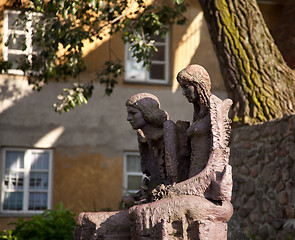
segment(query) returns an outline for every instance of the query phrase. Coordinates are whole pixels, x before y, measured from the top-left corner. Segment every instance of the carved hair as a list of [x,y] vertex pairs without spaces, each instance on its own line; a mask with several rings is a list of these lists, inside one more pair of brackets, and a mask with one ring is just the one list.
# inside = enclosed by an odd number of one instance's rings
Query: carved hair
[[191,83],[192,85],[195,89],[197,91],[200,102],[200,111],[198,115],[200,119],[201,118],[204,117],[207,112],[209,109],[210,105],[211,87],[211,83],[210,78],[208,73],[202,66],[195,64],[193,64],[180,71],[177,76],[177,81],[180,83],[185,81]]
[[168,120],[169,116],[168,115],[164,110],[160,109],[160,103],[157,97],[149,93],[141,93],[134,95],[127,100],[126,102],[126,106],[131,106],[136,108],[140,110],[145,121],[150,124],[154,127],[159,127],[163,126],[163,123]]

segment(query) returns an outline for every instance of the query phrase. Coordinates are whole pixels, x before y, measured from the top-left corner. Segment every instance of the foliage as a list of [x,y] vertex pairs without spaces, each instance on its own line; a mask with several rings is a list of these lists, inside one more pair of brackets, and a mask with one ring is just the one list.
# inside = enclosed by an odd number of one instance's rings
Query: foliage
[[105,63],[105,67],[101,72],[97,73],[97,78],[101,84],[105,84],[106,85],[105,89],[105,93],[109,96],[112,92],[115,85],[116,84],[117,84],[116,78],[120,75],[121,75],[123,71],[122,66],[120,63],[121,62],[116,62],[108,61],[106,62]]
[[75,108],[76,105],[80,106],[83,103],[87,104],[88,103],[88,99],[92,94],[93,89],[93,85],[92,84],[86,85],[84,84],[74,83],[72,88],[64,88],[63,91],[65,93],[62,93],[56,98],[61,102],[53,104],[53,108],[54,108],[56,112],[60,113],[64,112],[68,112],[71,109]]
[[11,229],[9,230],[4,230],[0,232],[0,240],[18,240],[16,236],[13,235],[13,230]]
[[[183,4],[179,5],[182,1],[176,0],[172,0],[167,5],[155,2],[147,6],[146,1],[140,0],[104,0],[54,0],[50,1],[42,0],[29,0],[25,10],[15,23],[15,24],[28,32],[27,25],[28,21],[33,25],[32,38],[32,46],[39,50],[38,55],[31,61],[28,54],[25,60],[19,64],[18,68],[22,70],[28,78],[30,84],[33,84],[34,89],[41,90],[42,86],[47,83],[49,79],[65,79],[69,77],[75,77],[86,69],[83,59],[82,51],[84,46],[85,41],[93,42],[98,39],[102,39],[113,34],[120,33],[124,42],[129,44],[134,56],[138,62],[143,62],[144,66],[149,67],[153,53],[158,50],[154,44],[154,36],[162,37],[165,36],[171,24],[183,24],[186,20],[183,14],[187,6]],[[55,104],[54,107],[57,112],[67,111],[82,102],[86,103],[88,98],[92,96],[93,82],[91,87],[86,87],[81,84],[73,86],[71,89],[65,89],[63,93],[59,96],[60,104]],[[122,71],[122,65],[119,65],[117,59],[113,60],[110,54],[103,70],[97,76],[97,80],[101,83],[106,85],[105,92],[107,95],[111,94],[116,83],[116,79]],[[12,66],[8,63],[3,61],[0,65],[0,72],[6,71]],[[26,42],[19,42],[23,50],[27,50]],[[9,41],[19,40],[14,38]]]
[[73,232],[76,225],[75,220],[73,217],[74,215],[68,209],[64,209],[61,202],[56,209],[43,211],[43,213],[39,215],[33,216],[31,220],[26,221],[21,217],[16,223],[12,223],[16,226],[14,230],[9,230],[4,232],[4,234],[0,235],[0,239],[19,240],[28,240],[26,239],[35,240],[53,240],[51,239],[60,240],[73,240]]
[[131,45],[129,49],[133,52],[132,57],[136,58],[138,62],[143,62],[143,66],[149,66],[151,63],[151,58],[154,51],[157,51],[154,38],[157,36],[164,38],[169,29],[169,25],[175,23],[180,24],[184,24],[185,20],[182,14],[186,9],[186,5],[183,5],[173,8],[170,6],[164,5],[157,9],[154,4],[146,7],[144,12],[140,13],[136,11],[137,16],[135,19],[126,17],[122,24],[123,28],[123,40]]
[[0,73],[2,71],[7,72],[9,68],[10,69],[12,66],[12,64],[7,61],[0,61]]

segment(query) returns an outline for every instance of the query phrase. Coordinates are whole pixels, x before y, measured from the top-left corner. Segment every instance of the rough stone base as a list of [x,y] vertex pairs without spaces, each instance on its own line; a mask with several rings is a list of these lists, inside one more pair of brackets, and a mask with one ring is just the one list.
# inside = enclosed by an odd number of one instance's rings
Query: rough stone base
[[75,240],[102,240],[100,239],[109,240],[131,240],[130,229],[131,224],[128,218],[127,211],[116,211],[114,212],[89,212],[85,213],[85,212],[80,213],[77,219],[77,227],[75,228],[74,237]]
[[[77,220],[78,225],[75,229],[74,238],[76,240],[128,240],[135,239],[131,237],[131,223],[128,218],[127,211],[108,212],[96,212],[80,213]],[[175,224],[180,226],[177,228],[179,229],[178,234],[173,233],[173,237],[167,232],[167,236],[160,236],[151,238],[142,236],[135,240],[146,240],[157,239],[168,240],[172,239],[194,240],[227,240],[227,223],[221,222],[200,221],[184,226],[180,221],[178,225],[176,222],[172,223],[175,231]],[[170,233],[169,229],[173,226],[169,226],[167,229]]]
[[195,238],[195,239],[204,240],[227,240],[227,223],[219,222],[218,222],[203,221],[199,223],[199,238]]

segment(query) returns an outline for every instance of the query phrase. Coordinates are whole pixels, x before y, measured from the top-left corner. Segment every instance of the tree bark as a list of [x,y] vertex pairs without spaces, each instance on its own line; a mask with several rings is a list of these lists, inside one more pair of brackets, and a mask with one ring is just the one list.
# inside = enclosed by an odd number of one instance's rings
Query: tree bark
[[246,124],[267,121],[272,119],[281,117],[285,114],[290,114],[294,112],[295,106],[294,86],[295,72],[287,66],[270,33],[265,23],[256,1],[257,0],[199,0],[204,12],[204,14],[215,50],[217,54],[221,70],[229,96],[233,101],[232,117],[235,122],[240,122]]

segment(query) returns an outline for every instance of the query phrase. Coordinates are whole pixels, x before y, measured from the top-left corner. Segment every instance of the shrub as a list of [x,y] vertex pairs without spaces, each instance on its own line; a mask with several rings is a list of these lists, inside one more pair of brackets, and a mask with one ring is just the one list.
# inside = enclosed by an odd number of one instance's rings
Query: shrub
[[48,210],[44,211],[42,214],[34,216],[29,220],[25,221],[21,216],[16,223],[11,223],[15,225],[15,229],[11,232],[10,230],[0,233],[0,239],[17,240],[65,240],[73,240],[73,234],[76,223],[73,214],[67,209],[63,209],[63,203],[59,203],[56,209]]

